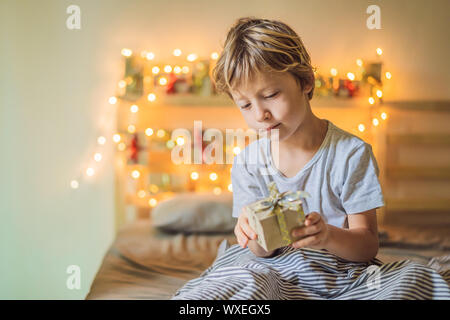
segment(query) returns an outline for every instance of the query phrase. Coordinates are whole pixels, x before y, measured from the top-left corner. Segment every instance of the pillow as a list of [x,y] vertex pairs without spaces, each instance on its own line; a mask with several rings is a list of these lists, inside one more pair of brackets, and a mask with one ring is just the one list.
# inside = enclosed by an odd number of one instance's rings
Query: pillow
[[232,217],[232,202],[233,200],[232,193],[227,192],[220,195],[216,195],[211,193],[197,193],[190,192],[179,194],[171,198],[161,201],[157,206],[153,208],[151,215],[152,224],[153,226],[166,231],[172,231],[189,233],[202,232],[229,232],[234,229],[237,219]]

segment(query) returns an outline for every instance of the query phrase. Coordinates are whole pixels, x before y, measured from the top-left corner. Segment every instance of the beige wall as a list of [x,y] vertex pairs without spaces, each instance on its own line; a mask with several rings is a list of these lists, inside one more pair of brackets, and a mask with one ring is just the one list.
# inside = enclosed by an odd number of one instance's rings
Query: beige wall
[[[238,17],[249,15],[280,19],[291,25],[302,37],[312,56],[313,63],[324,71],[336,66],[340,70],[351,70],[356,58],[373,57],[375,48],[379,46],[384,50],[384,60],[394,77],[384,92],[387,100],[428,99],[449,99],[449,61],[448,26],[450,7],[447,0],[421,1],[247,1],[177,0],[139,1],[135,0],[57,1],[22,1],[2,0],[0,4],[0,27],[1,41],[0,62],[1,77],[0,96],[1,163],[0,170],[1,191],[0,196],[0,298],[83,298],[107,248],[113,239],[114,227],[114,185],[110,144],[105,147],[105,165],[94,180],[75,191],[68,187],[69,182],[83,167],[94,149],[96,137],[101,134],[111,137],[114,131],[114,111],[107,102],[122,74],[121,48],[128,47],[134,50],[152,50],[159,56],[170,54],[174,48],[205,55],[219,49],[227,29]],[[365,26],[366,6],[379,2],[381,7],[382,30],[370,31]],[[67,265],[78,264],[82,271],[82,290],[70,291],[65,286]],[[65,25],[66,9],[71,3],[81,6],[81,30],[68,30]]]

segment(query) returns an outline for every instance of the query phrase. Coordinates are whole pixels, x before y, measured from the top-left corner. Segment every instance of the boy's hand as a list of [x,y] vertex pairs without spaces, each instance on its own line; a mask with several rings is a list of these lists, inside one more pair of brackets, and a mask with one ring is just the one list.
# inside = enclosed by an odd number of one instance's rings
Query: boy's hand
[[315,212],[311,212],[305,220],[304,226],[294,228],[291,232],[293,238],[297,240],[289,245],[294,248],[298,248],[307,247],[315,249],[321,249],[325,248],[328,240],[329,232],[328,224],[326,224],[322,217],[319,213]]
[[242,210],[242,212],[239,216],[238,220],[234,229],[234,232],[236,236],[238,242],[241,247],[244,248],[247,246],[249,240],[254,240],[258,237],[257,236],[256,232],[251,228],[248,222],[248,216],[246,210]]

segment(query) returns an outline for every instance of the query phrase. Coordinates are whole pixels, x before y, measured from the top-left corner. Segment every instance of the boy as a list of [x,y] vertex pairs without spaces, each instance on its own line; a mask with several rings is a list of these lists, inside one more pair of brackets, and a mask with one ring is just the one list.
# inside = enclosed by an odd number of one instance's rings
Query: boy
[[[280,192],[304,190],[311,194],[311,198],[303,199],[303,207],[307,215],[305,226],[292,229],[292,235],[296,240],[291,246],[295,248],[309,247],[315,249],[324,249],[342,258],[357,262],[370,261],[378,253],[378,238],[376,209],[384,205],[383,194],[378,180],[379,170],[370,145],[359,138],[337,127],[329,120],[317,118],[312,112],[309,102],[312,98],[314,89],[314,74],[309,55],[298,35],[287,25],[278,21],[248,17],[239,19],[228,32],[223,51],[213,71],[214,81],[218,92],[226,92],[239,108],[248,126],[256,130],[279,131],[279,158],[273,156],[274,150],[271,140],[264,138],[249,144],[234,160],[231,174],[233,190],[233,216],[238,218],[234,231],[240,245],[244,248],[248,245],[249,249],[258,257],[272,257],[278,250],[267,252],[255,241],[256,233],[249,227],[247,214],[241,209],[246,205],[268,195],[267,184],[274,180]],[[256,157],[264,161],[253,166],[249,161],[250,157]],[[261,168],[269,168],[273,175],[261,175]],[[279,159],[275,164],[273,159]]]

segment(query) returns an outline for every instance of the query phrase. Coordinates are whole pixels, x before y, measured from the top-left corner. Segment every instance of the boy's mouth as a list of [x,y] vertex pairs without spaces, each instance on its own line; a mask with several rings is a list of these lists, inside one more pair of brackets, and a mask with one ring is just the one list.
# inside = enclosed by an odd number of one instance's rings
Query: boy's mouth
[[280,123],[277,124],[271,127],[264,129],[269,132],[273,129],[277,128],[278,127],[282,124]]

